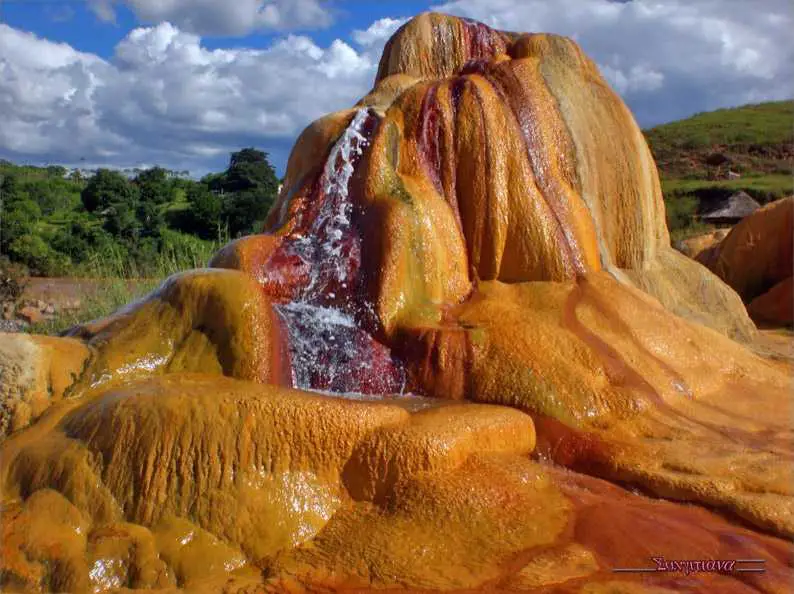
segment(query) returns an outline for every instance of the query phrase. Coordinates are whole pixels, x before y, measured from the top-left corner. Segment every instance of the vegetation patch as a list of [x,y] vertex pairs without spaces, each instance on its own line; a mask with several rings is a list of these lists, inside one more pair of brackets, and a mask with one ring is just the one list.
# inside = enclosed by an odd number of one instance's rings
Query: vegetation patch
[[792,166],[794,162],[794,140],[792,136],[794,117],[794,101],[781,101],[721,110],[699,114],[687,119],[659,126],[644,132],[659,169],[671,235],[677,239],[708,231],[709,227],[698,223],[696,216],[713,210],[717,204],[736,192],[743,191],[762,204],[773,201],[794,193]]
[[92,276],[115,271],[115,263],[123,263],[125,277],[155,277],[171,266],[163,266],[164,261],[204,266],[208,255],[230,239],[259,229],[277,194],[278,180],[265,152],[249,148],[232,154],[228,168],[223,172],[209,175],[198,181],[187,179],[176,173],[159,167],[139,171],[131,178],[116,170],[101,169],[85,180],[79,170],[69,174],[65,168],[18,166],[5,161],[0,162],[0,252],[14,262],[27,266],[33,276]]

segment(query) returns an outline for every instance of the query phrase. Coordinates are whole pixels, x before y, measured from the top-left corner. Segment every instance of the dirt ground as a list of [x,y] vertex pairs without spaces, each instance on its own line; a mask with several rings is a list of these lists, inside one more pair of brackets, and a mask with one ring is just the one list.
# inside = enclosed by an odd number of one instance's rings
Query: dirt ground
[[[81,300],[94,295],[110,282],[117,282],[102,279],[88,278],[58,277],[47,278],[39,277],[31,277],[23,293],[22,300],[40,300],[47,303],[51,303],[57,307],[64,307],[76,299]],[[132,290],[142,281],[126,281]]]

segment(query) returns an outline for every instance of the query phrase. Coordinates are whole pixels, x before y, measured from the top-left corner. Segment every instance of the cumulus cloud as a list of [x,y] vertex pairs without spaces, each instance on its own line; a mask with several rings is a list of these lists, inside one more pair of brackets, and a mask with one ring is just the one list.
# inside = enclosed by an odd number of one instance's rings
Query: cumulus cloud
[[89,0],[89,5],[100,19],[106,21],[115,21],[114,4],[126,4],[142,22],[150,23],[171,22],[184,31],[205,35],[216,35],[229,36],[244,35],[256,30],[269,29],[282,31],[287,30],[320,28],[330,25],[333,20],[332,15],[320,0]]
[[323,48],[306,36],[290,35],[266,49],[206,49],[198,36],[166,22],[156,26],[134,29],[116,46],[114,54],[108,61],[0,24],[0,103],[3,107],[4,124],[0,129],[0,151],[12,158],[75,163],[83,160],[124,165],[157,162],[179,169],[202,170],[222,164],[229,152],[250,144],[270,149],[276,162],[282,165],[293,140],[306,124],[326,113],[350,106],[371,87],[380,49],[356,49],[339,39]]
[[356,43],[363,47],[372,48],[377,47],[381,49],[394,32],[408,20],[407,18],[387,18],[378,19],[365,30],[356,30],[351,34]]
[[[282,169],[294,139],[304,126],[325,113],[351,106],[370,89],[384,43],[406,18],[383,18],[351,33],[349,41],[340,38],[322,46],[306,35],[286,35],[264,49],[209,49],[202,44],[197,21],[188,29],[187,15],[180,26],[166,22],[131,30],[106,59],[0,24],[0,109],[4,115],[0,133],[0,157],[29,162],[102,163],[123,166],[157,163],[173,168],[199,172],[222,167],[230,151],[253,145],[268,150]],[[456,0],[441,7],[449,12],[482,20],[498,28],[523,31],[550,31],[572,36],[594,57],[615,89],[624,96],[643,126],[719,107],[793,96],[794,55],[790,37],[793,21],[787,0],[759,0],[753,4],[736,0],[635,0],[619,3],[602,0],[523,0]],[[176,16],[183,0],[152,1],[134,0],[142,7]],[[235,6],[294,6],[300,3],[239,1]],[[286,11],[271,23],[287,23]]]
[[[4,117],[0,132],[0,147],[11,153],[40,154],[69,145],[79,152],[87,138],[101,136],[97,123],[93,99],[99,79],[105,77],[108,72],[108,65],[96,56],[78,52],[65,44],[56,44],[0,24],[0,103]],[[108,147],[118,140],[110,134],[104,135],[103,144]]]
[[433,8],[441,11],[477,19],[497,28],[518,31],[553,32],[573,37],[598,63],[605,77],[627,102],[644,126],[687,116],[695,112],[759,101],[790,98],[794,93],[794,46],[791,42],[794,19],[790,0],[633,0],[617,2],[608,0],[522,0],[454,0]]

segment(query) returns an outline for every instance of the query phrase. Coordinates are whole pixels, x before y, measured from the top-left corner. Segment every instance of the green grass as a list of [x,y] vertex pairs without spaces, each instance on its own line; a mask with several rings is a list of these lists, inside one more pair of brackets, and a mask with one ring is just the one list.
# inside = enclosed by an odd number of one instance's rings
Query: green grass
[[673,243],[691,238],[696,236],[705,234],[716,230],[716,227],[702,223],[698,221],[693,221],[690,225],[683,227],[674,229],[670,231],[670,235],[671,243]]
[[667,197],[672,197],[684,195],[693,195],[704,190],[722,189],[731,192],[744,191],[760,202],[767,202],[781,198],[794,193],[794,176],[781,174],[755,177],[749,177],[732,180],[708,180],[675,178],[671,179],[662,178],[661,182],[663,194]]
[[214,253],[219,247],[217,243],[191,239],[176,248],[161,252],[149,270],[149,276],[143,276],[136,266],[119,252],[110,249],[93,257],[83,270],[83,276],[99,280],[100,290],[90,289],[80,296],[81,306],[78,310],[60,312],[55,318],[30,325],[26,330],[31,333],[57,335],[76,325],[107,316],[125,305],[143,297],[154,289],[168,276],[181,271],[204,267]]
[[108,316],[125,305],[141,298],[156,288],[161,281],[152,279],[139,279],[133,282],[127,279],[117,278],[104,279],[100,289],[88,291],[81,296],[81,307],[76,310],[65,310],[60,312],[52,319],[32,324],[26,328],[26,332],[37,334],[58,335],[77,325]]
[[778,144],[792,143],[792,118],[794,118],[794,101],[781,101],[713,111],[699,114],[687,119],[662,125],[646,131],[646,136],[654,149],[663,152],[668,150],[683,149],[689,150],[717,145]]
[[[657,164],[668,214],[668,226],[674,241],[709,230],[695,221],[695,214],[707,211],[721,200],[738,191],[744,191],[762,204],[793,194],[792,160],[794,156],[794,101],[780,101],[701,113],[687,119],[658,126],[644,132]],[[742,176],[737,179],[727,179],[729,170]]]

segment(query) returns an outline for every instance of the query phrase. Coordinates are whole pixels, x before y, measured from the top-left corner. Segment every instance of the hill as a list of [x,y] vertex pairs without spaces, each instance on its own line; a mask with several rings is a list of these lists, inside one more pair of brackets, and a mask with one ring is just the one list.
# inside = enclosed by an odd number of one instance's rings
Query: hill
[[716,202],[739,190],[743,190],[760,202],[764,203],[792,194],[792,165],[794,161],[794,101],[780,101],[701,113],[686,119],[666,124],[644,131],[658,166],[668,210],[668,222],[675,235],[687,234],[694,214],[710,210]]

